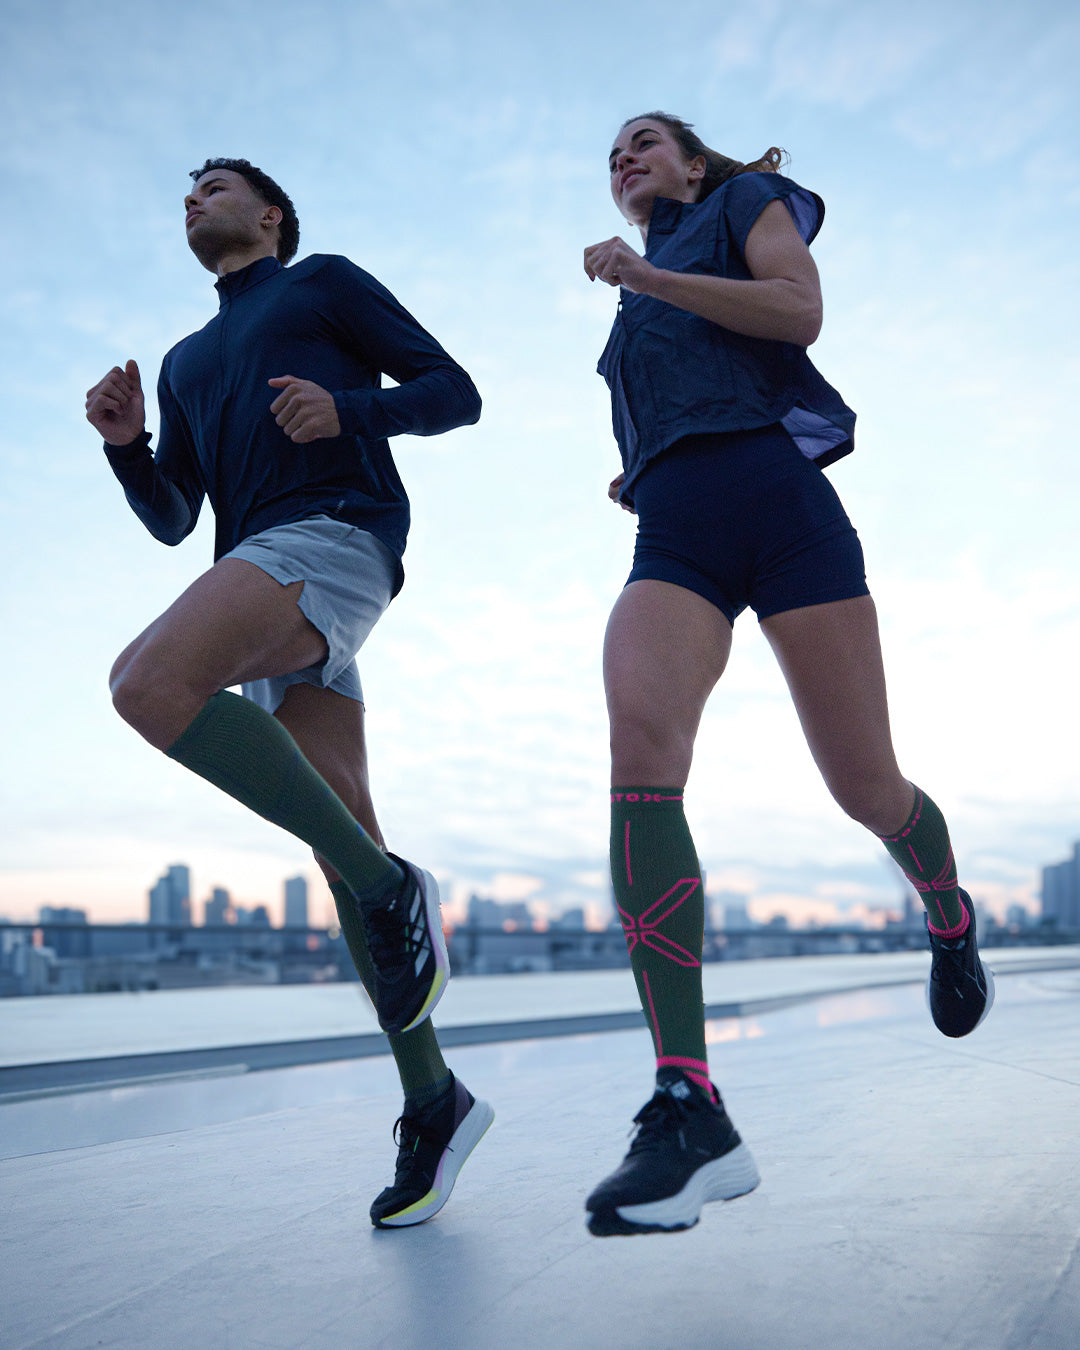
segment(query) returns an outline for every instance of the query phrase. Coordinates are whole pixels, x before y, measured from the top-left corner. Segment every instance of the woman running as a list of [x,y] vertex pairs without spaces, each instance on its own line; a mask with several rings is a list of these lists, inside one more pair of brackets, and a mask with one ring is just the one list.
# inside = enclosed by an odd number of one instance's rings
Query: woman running
[[619,309],[599,367],[611,390],[614,430],[624,464],[608,495],[639,516],[633,568],[609,620],[603,657],[612,746],[611,863],[614,892],[656,1057],[656,1092],[635,1118],[638,1127],[628,1156],[586,1201],[591,1232],[602,1235],[680,1230],[697,1223],[703,1202],[742,1195],[758,1185],[758,1171],[708,1078],[701,979],[704,904],[700,864],[683,812],[683,795],[703,706],[727,665],[735,616],[752,606],[783,671],[813,757],[839,806],[879,837],[925,903],[932,956],[928,993],[933,1021],[946,1036],[966,1036],[984,1019],[993,1001],[993,979],[979,960],[971,898],[959,887],[946,822],[929,796],[901,775],[892,745],[875,607],[867,588],[860,542],[822,468],[853,450],[854,415],[806,357],[821,328],[822,306],[818,275],[808,248],[825,215],[821,199],[778,172],[778,148],[747,165],[714,152],[681,119],[657,111],[623,123],[609,155],[610,187],[616,206],[642,234],[644,257],[618,236],[584,250],[586,274],[621,289]]

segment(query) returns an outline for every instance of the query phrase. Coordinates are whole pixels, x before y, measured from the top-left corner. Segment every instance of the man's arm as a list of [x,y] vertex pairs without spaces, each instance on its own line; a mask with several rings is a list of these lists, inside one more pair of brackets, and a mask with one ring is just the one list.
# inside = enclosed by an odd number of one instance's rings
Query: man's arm
[[86,418],[99,432],[107,444],[124,445],[131,443],[143,433],[145,425],[145,403],[138,366],[134,360],[128,360],[123,370],[115,366],[86,395]]
[[149,451],[150,436],[145,430],[145,402],[137,363],[130,359],[123,370],[116,366],[87,394],[86,417],[104,438],[106,456],[133,510],[155,539],[174,546],[190,533],[197,521],[203,492],[194,480],[183,436],[175,428],[176,413],[163,380],[158,390],[161,419],[160,447],[156,456]]
[[351,264],[342,264],[343,275],[335,272],[334,280],[346,283],[338,287],[334,313],[346,340],[355,347],[367,365],[399,382],[396,388],[331,391],[342,431],[374,440],[401,434],[436,435],[479,420],[482,400],[469,376],[379,281]]

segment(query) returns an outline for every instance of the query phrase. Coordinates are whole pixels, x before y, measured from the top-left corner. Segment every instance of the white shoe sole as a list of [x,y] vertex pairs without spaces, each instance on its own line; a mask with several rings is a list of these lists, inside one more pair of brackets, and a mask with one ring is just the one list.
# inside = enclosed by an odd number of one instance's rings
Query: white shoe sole
[[704,1203],[734,1199],[753,1190],[761,1182],[755,1160],[744,1142],[728,1153],[704,1165],[693,1174],[679,1193],[661,1200],[635,1205],[616,1207],[616,1213],[628,1223],[653,1226],[675,1230],[690,1227],[697,1223]]
[[447,1202],[452,1192],[458,1175],[470,1155],[493,1122],[494,1112],[490,1104],[477,1098],[452,1137],[440,1161],[431,1190],[419,1200],[395,1215],[381,1218],[378,1227],[413,1226],[433,1217]]
[[431,939],[436,968],[435,976],[424,1003],[414,1018],[402,1028],[402,1032],[411,1030],[430,1016],[446,990],[450,973],[449,958],[442,926],[439,886],[431,873],[412,864],[407,864],[418,882],[424,900],[426,920]]

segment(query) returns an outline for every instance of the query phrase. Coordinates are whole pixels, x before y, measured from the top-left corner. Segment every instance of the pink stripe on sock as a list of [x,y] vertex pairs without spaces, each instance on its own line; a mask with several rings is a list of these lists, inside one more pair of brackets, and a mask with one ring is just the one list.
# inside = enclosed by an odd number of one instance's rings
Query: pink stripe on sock
[[625,862],[628,885],[633,885],[632,880],[630,854],[630,822],[628,818],[625,824],[624,840]]
[[647,971],[643,970],[642,975],[648,1001],[648,1009],[654,1029],[656,1050],[657,1055],[662,1055],[662,1040],[653,1002],[649,980]]
[[951,890],[957,887],[957,871],[955,864],[953,851],[950,845],[946,861],[937,877],[935,877],[932,884],[934,889],[944,891]]
[[657,1058],[657,1067],[674,1067],[686,1070],[691,1070],[708,1075],[709,1069],[707,1062],[684,1056],[661,1056]]
[[953,928],[940,928],[928,922],[929,929],[937,936],[947,939],[959,938],[967,931],[970,924],[970,916],[966,908],[961,900],[963,911],[963,920]]
[[680,1056],[665,1056],[659,1055],[657,1059],[657,1068],[674,1067],[680,1070],[711,1097],[712,1089],[707,1062]]

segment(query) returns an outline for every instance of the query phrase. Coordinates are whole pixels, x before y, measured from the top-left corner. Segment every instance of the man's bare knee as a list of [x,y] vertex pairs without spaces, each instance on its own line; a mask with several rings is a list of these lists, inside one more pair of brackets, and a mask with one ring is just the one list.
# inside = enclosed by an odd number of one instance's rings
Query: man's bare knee
[[110,687],[114,709],[123,719],[140,732],[153,721],[153,712],[164,702],[168,703],[169,695],[168,683],[161,671],[156,674],[149,669],[149,664],[134,654],[125,654],[114,666],[110,676]]
[[157,748],[166,750],[189,724],[216,689],[199,686],[147,644],[135,650],[128,649],[114,666],[109,680],[113,705],[120,717]]
[[142,643],[142,638],[136,638],[118,655],[111,668],[109,678],[109,690],[113,692],[122,679],[127,668],[137,653]]

